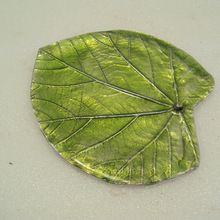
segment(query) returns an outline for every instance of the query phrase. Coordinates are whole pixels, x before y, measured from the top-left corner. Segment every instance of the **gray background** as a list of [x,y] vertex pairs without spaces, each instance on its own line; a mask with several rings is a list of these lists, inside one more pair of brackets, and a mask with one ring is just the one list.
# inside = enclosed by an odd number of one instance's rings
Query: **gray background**
[[[95,0],[63,1],[0,0],[0,125],[0,220],[49,220],[68,219],[81,220],[99,219],[118,220],[123,219],[134,220],[151,219],[176,220],[213,220],[220,219],[220,125],[220,104],[219,100],[220,82],[220,0],[214,0],[126,0]],[[51,43],[55,41],[83,33],[111,29],[125,29],[134,30],[154,35],[167,41],[183,49],[193,56],[214,76],[216,83],[213,93],[195,109],[195,118],[201,153],[201,165],[197,170],[172,180],[151,186],[141,186],[137,187],[112,185],[101,181],[84,173],[78,169],[70,166],[57,155],[44,138],[33,115],[29,96],[32,71],[34,62],[38,48]]]

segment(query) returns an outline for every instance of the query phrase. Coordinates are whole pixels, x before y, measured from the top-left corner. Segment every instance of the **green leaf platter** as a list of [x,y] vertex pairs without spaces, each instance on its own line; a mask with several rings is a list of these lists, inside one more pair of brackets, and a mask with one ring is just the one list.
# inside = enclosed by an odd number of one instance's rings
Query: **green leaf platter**
[[112,183],[125,184],[150,184],[175,177],[196,168],[199,164],[200,157],[193,116],[193,107],[206,97],[213,88],[214,82],[212,77],[198,62],[185,52],[155,37],[136,32],[120,30],[89,33],[57,42],[39,49],[34,68],[31,90],[31,99],[35,115],[42,131],[46,138],[56,151],[67,161],[88,173]]

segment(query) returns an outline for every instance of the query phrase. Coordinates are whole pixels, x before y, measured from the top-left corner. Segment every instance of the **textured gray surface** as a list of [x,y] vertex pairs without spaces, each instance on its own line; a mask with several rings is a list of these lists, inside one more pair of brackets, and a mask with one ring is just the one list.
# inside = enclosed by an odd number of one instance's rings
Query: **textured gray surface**
[[[220,104],[218,98],[220,91],[220,68],[219,64],[220,56],[220,30],[219,26],[220,16],[220,2],[216,0],[194,0],[180,1],[172,0],[132,1],[128,0],[114,1],[95,0],[67,1],[15,1],[0,1],[0,25],[1,29],[0,40],[0,62],[1,66],[0,81],[0,119],[1,123],[0,130],[0,220],[17,220],[72,219],[76,220],[105,219],[164,219],[186,220],[196,219],[201,220],[220,219],[220,150],[219,146],[220,138],[219,132],[220,126]],[[31,76],[35,57],[38,48],[57,40],[88,32],[108,29],[130,29],[154,35],[174,44],[183,49],[193,56],[214,76],[216,83],[213,93],[195,109],[195,117],[201,155],[201,163],[198,169],[181,177],[152,186],[143,186],[139,187],[111,185],[88,175],[64,162],[48,144],[39,129],[32,112],[29,95]]]

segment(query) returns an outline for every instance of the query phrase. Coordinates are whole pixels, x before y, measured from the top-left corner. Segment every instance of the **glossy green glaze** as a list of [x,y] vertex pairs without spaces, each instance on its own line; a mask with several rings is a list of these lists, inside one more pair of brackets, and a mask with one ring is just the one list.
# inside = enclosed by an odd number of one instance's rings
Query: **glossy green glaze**
[[140,184],[150,184],[179,175],[195,168],[199,163],[199,153],[193,118],[193,107],[208,95],[214,84],[213,78],[191,56],[179,49],[161,40],[144,34],[128,31],[108,31],[87,34],[60,41],[40,49],[38,53],[34,69],[31,93],[31,99],[36,117],[45,136],[59,154],[70,163],[76,165],[86,172],[113,183]]

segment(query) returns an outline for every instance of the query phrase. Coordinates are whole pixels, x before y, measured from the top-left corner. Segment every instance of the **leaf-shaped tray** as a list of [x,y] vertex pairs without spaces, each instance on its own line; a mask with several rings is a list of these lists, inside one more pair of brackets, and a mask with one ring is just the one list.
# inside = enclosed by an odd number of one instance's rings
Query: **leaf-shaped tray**
[[191,56],[179,49],[157,38],[136,32],[119,30],[85,34],[54,43],[39,50],[34,69],[31,92],[31,98],[36,117],[45,136],[60,155],[70,163],[79,167],[88,173],[114,183],[139,184],[150,184],[179,175],[197,167],[199,163],[199,153],[193,120],[193,107],[208,95],[214,84],[213,78]]

